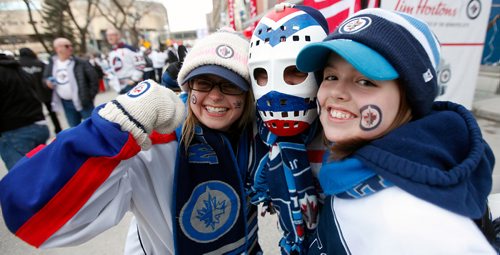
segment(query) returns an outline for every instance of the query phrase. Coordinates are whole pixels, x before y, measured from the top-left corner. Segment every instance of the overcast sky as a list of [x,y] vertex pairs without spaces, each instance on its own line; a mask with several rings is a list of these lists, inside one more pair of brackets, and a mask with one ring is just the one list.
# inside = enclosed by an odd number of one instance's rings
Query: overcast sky
[[212,0],[159,0],[159,2],[162,2],[165,6],[167,10],[169,23],[171,32],[176,32],[181,31],[202,29],[207,27],[206,20],[206,14],[212,11]]

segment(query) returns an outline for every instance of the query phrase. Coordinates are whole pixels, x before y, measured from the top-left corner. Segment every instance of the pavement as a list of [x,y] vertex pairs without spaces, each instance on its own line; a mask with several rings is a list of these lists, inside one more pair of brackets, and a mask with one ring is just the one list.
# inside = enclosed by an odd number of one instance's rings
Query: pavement
[[[486,72],[480,73],[471,110],[475,115],[483,134],[484,138],[492,148],[497,159],[497,163],[493,173],[493,187],[490,198],[490,204],[494,218],[500,217],[500,162],[500,113],[500,78],[495,78],[497,75],[495,68],[493,74]],[[123,249],[129,222],[132,215],[128,213],[121,222],[115,227],[108,230],[85,244],[73,247],[44,250],[35,249],[18,239],[8,231],[0,214],[0,254],[19,255],[64,255],[68,254],[77,255],[116,255],[123,254]],[[263,218],[259,216],[259,241],[264,251],[264,254],[279,254],[279,250],[277,245],[279,240],[279,234],[277,230],[277,220],[275,216],[268,215]],[[96,103],[99,104],[106,102],[116,97],[115,91],[107,91],[99,94],[96,99]],[[5,166],[2,161],[0,161],[0,179],[7,173]],[[67,127],[64,116],[60,114],[60,119],[63,123],[63,127]],[[51,133],[52,137],[55,135]]]

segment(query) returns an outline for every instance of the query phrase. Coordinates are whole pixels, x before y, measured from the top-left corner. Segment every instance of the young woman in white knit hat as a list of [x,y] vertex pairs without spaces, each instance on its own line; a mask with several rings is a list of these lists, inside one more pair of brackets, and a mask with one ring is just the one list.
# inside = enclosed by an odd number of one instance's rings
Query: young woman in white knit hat
[[177,79],[187,94],[187,108],[174,92],[149,80],[140,83],[127,93],[96,109],[90,119],[78,126],[59,134],[53,143],[27,154],[0,183],[0,200],[6,224],[13,233],[33,246],[47,248],[81,244],[118,223],[128,210],[134,214],[137,228],[135,240],[140,241],[139,250],[126,249],[125,254],[168,254],[257,254],[261,251],[257,241],[257,219],[256,208],[248,203],[244,185],[249,162],[254,116],[254,100],[249,85],[249,77],[247,65],[248,41],[235,32],[223,30],[212,34],[202,39],[189,51]]
[[318,93],[319,114],[325,137],[331,143],[330,155],[323,163],[319,173],[319,180],[327,198],[320,214],[316,237],[309,246],[309,254],[497,254],[483,233],[481,224],[473,222],[487,216],[487,197],[491,189],[494,155],[484,140],[472,114],[463,106],[450,102],[434,102],[438,90],[436,73],[440,56],[439,42],[424,22],[409,15],[380,9],[365,9],[351,16],[322,42],[309,44],[298,54],[297,65],[300,71],[319,71],[323,77]]

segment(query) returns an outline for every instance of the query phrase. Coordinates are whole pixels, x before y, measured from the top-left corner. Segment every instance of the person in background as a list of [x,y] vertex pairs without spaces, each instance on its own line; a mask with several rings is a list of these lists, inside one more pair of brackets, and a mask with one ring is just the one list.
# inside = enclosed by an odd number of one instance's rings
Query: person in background
[[155,81],[156,82],[158,81],[155,76],[155,71],[153,67],[153,62],[149,56],[151,52],[151,48],[141,47],[140,50],[141,54],[142,53],[145,63],[145,65],[143,71],[143,80],[147,80],[150,79]]
[[108,55],[108,61],[111,68],[108,75],[113,76],[118,84],[110,86],[119,88],[119,94],[123,94],[127,92],[143,79],[143,70],[146,64],[143,56],[141,52],[139,52],[133,47],[124,43],[122,40],[120,31],[114,28],[109,28],[106,32],[106,38],[108,42],[112,47],[112,49]]
[[132,242],[140,242],[136,250],[125,249],[125,254],[207,254],[261,254],[257,238],[257,208],[249,203],[244,183],[249,166],[254,114],[253,95],[250,88],[247,64],[248,52],[248,40],[233,31],[223,30],[212,34],[198,41],[186,58],[177,79],[188,96],[187,112],[181,99],[172,91],[150,80],[141,82],[131,90],[95,110],[91,119],[74,128],[64,132],[48,146],[31,155],[0,181],[0,202],[7,227],[20,238],[37,247],[46,248],[80,244],[119,223],[127,211],[132,211],[136,220]]
[[440,44],[426,23],[408,14],[379,9],[366,9],[352,15],[322,42],[313,43],[302,49],[297,58],[297,67],[304,72],[322,72],[322,81],[317,95],[321,122],[330,150],[319,172],[319,180],[327,197],[321,211],[316,236],[310,245],[309,254],[497,254],[481,231],[483,227],[473,221],[487,216],[487,198],[492,186],[492,174],[495,158],[490,148],[481,135],[481,131],[473,115],[464,106],[450,102],[434,102],[438,92],[436,73],[440,58]]
[[101,53],[95,52],[97,53],[89,54],[89,62],[94,68],[97,74],[98,81],[99,85],[99,92],[103,92],[106,90],[104,82],[104,71],[105,69],[101,66],[102,62],[100,58]]
[[163,69],[166,64],[167,57],[167,53],[161,51],[157,49],[153,49],[149,54],[149,58],[151,59],[155,74],[155,80],[157,81],[161,81],[162,73],[163,73]]
[[41,61],[38,58],[35,52],[34,52],[29,48],[21,48],[19,51],[19,62],[22,67],[24,71],[34,76],[35,81],[34,86],[37,95],[39,100],[43,103],[47,110],[54,127],[55,134],[58,134],[62,129],[56,112],[53,111],[51,103],[52,101],[52,95],[53,91],[46,86],[43,81],[43,73],[46,65]]
[[89,118],[94,108],[94,100],[99,88],[97,73],[92,65],[87,61],[73,56],[73,48],[71,42],[65,38],[58,38],[54,40],[53,45],[56,54],[49,59],[49,63],[44,71],[43,77],[47,87],[53,90],[52,101],[54,111],[58,112],[64,110],[69,127],[75,127],[83,120]]
[[0,88],[2,92],[0,95],[0,155],[7,169],[11,169],[26,154],[38,146],[45,143],[49,137],[49,131],[43,113],[42,106],[34,89],[35,85],[38,81],[31,75],[23,71],[19,63],[11,56],[0,53],[0,72],[3,76],[0,80]]
[[178,54],[179,58],[177,62],[170,63],[167,67],[165,71],[162,76],[161,82],[161,86],[162,85],[176,92],[180,92],[180,87],[177,81],[178,75],[184,61],[184,59],[187,53],[187,49],[184,45],[180,45],[178,48]]

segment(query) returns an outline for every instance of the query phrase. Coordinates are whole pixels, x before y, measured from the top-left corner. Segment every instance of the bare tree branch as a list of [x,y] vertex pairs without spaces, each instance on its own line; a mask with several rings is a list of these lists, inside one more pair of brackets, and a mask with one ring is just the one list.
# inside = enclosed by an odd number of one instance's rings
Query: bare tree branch
[[30,4],[31,1],[29,0],[23,0],[27,7],[29,17],[29,21],[33,28],[35,32],[35,35],[37,39],[42,45],[46,52],[50,52],[50,50],[48,46],[46,45],[42,35],[39,32],[37,28],[36,23],[33,19],[32,12]]

